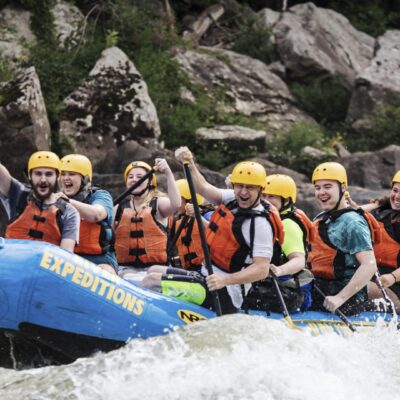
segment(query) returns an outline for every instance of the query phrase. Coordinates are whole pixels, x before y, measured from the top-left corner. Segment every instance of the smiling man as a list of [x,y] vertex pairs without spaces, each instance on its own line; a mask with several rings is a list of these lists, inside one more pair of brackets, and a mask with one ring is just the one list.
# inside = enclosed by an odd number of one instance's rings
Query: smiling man
[[346,314],[356,313],[367,299],[367,285],[377,269],[371,238],[373,230],[369,224],[373,221],[368,219],[368,215],[360,210],[354,210],[348,206],[344,194],[347,188],[347,174],[345,169],[341,164],[334,162],[327,162],[316,167],[313,173],[312,180],[315,190],[315,197],[323,212],[318,215],[314,221],[315,228],[308,260],[311,264],[311,270],[315,277],[315,284],[327,295],[324,299],[315,289],[313,293],[313,309],[335,312],[338,308]]
[[0,192],[7,198],[10,209],[10,223],[6,229],[6,238],[37,240],[52,243],[72,252],[78,240],[79,230],[79,215],[76,209],[59,196],[57,182],[60,171],[60,160],[56,154],[48,151],[40,151],[31,155],[28,164],[28,177],[32,188],[29,189],[12,177],[7,169],[0,163]]
[[187,147],[181,147],[175,151],[176,158],[181,162],[188,162],[197,192],[204,197],[211,203],[219,205],[214,212],[206,233],[214,273],[208,276],[204,265],[200,274],[190,271],[177,272],[164,267],[164,270],[156,269],[150,269],[149,273],[142,282],[144,286],[161,291],[165,294],[175,295],[181,293],[185,293],[185,299],[212,309],[210,291],[219,290],[219,296],[223,313],[232,313],[242,306],[243,299],[241,285],[246,285],[248,290],[252,282],[264,279],[268,276],[274,241],[274,234],[282,230],[281,222],[277,211],[272,207],[261,203],[261,194],[266,182],[266,172],[263,166],[258,163],[247,161],[237,164],[234,168],[231,175],[231,182],[233,189],[220,189],[208,183],[200,173],[195,164],[191,153]]

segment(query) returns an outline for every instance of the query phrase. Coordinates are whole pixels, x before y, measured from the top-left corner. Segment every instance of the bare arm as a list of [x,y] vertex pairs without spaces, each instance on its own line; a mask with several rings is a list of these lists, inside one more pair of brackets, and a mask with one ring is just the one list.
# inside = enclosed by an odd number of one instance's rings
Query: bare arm
[[70,203],[77,209],[79,213],[81,218],[93,223],[96,223],[104,220],[107,216],[107,212],[105,208],[99,204],[92,204],[94,205],[84,203],[70,198]]
[[60,247],[66,250],[71,252],[72,253],[74,252],[75,244],[76,244],[75,240],[71,239],[70,239],[65,238],[61,240]]
[[333,296],[327,296],[324,302],[324,306],[329,310],[333,312],[364,287],[367,285],[370,280],[377,270],[377,266],[373,250],[369,250],[358,253],[355,255],[360,264],[355,273],[349,282],[337,295]]
[[220,204],[222,201],[222,195],[221,190],[207,182],[203,175],[199,171],[194,162],[193,156],[188,147],[184,146],[179,148],[175,152],[175,157],[182,163],[187,160],[190,169],[196,191],[198,193],[205,197],[208,201],[214,204]]
[[9,172],[5,166],[0,163],[0,192],[6,197],[8,197],[11,185],[12,178]]
[[181,204],[181,196],[177,187],[174,176],[166,160],[164,159],[156,159],[155,161],[158,171],[165,174],[167,181],[168,198],[159,198],[158,205],[158,212],[162,218],[166,218],[171,215],[175,213],[179,208]]
[[254,257],[253,262],[250,266],[232,274],[222,275],[217,274],[217,273],[210,275],[206,278],[208,287],[211,290],[217,290],[222,288],[228,285],[241,284],[251,283],[257,281],[265,279],[269,273],[270,260],[265,257]]
[[282,265],[278,266],[271,265],[271,269],[275,274],[277,276],[291,275],[295,274],[299,272],[305,268],[305,264],[306,262],[304,253],[295,252],[288,255],[288,261]]

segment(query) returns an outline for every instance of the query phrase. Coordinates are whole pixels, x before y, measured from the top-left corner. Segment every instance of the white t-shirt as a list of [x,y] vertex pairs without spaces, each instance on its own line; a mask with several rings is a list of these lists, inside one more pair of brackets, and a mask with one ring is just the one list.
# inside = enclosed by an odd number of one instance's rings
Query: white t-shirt
[[[255,218],[255,223],[253,251],[253,257],[265,257],[271,260],[273,253],[273,233],[271,225],[266,218]],[[250,247],[250,224],[251,220],[248,219],[243,222],[242,229],[242,233],[247,245]],[[222,195],[222,203],[226,204],[236,199],[235,198],[234,191],[230,189],[221,189]],[[253,210],[263,211],[264,207],[260,204]],[[251,263],[252,261],[249,256],[245,263]]]
[[[273,233],[271,225],[266,218],[255,218],[254,238],[253,249],[253,257],[265,257],[271,260],[273,252]],[[243,302],[241,285],[230,285],[226,287],[235,307],[240,308]],[[222,203],[227,204],[236,199],[232,189],[221,189]],[[247,245],[250,247],[250,219],[243,221],[242,228],[242,233]],[[213,264],[213,271],[224,276],[227,272],[221,270]],[[263,211],[264,208],[261,204],[253,208],[254,210]],[[252,259],[248,256],[245,261],[246,264],[252,264]],[[251,288],[251,284],[245,284],[245,293]],[[208,274],[203,264],[202,271],[206,276]]]

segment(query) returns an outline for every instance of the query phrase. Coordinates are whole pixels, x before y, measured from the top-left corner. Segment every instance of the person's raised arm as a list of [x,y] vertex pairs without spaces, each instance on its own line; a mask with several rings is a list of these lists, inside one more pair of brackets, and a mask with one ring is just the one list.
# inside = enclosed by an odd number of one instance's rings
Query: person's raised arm
[[158,202],[158,210],[161,216],[165,218],[175,213],[179,208],[181,204],[181,196],[179,191],[173,174],[166,160],[158,158],[154,160],[158,171],[166,176],[167,184],[168,199],[164,198],[160,198]]
[[5,166],[0,163],[0,191],[3,196],[8,197],[11,185],[12,178],[9,172]]
[[182,146],[175,151],[175,155],[176,159],[182,163],[187,162],[189,166],[192,176],[194,185],[197,193],[201,194],[204,197],[210,202],[214,204],[220,204],[222,201],[222,195],[221,190],[207,182],[196,166],[191,152],[188,147]]

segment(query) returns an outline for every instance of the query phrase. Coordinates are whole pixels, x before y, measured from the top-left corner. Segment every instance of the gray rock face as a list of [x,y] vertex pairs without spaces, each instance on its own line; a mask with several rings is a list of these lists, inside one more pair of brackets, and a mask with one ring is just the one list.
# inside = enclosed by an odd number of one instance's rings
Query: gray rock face
[[391,180],[396,171],[400,170],[400,146],[391,145],[383,149],[375,152],[359,152],[353,153],[347,157],[342,158],[340,161],[349,172],[349,182],[350,184],[374,190],[389,189],[391,186]]
[[377,43],[375,56],[368,67],[357,76],[348,112],[347,118],[349,122],[355,123],[355,128],[357,125],[357,121],[362,119],[378,106],[384,103],[390,103],[393,98],[400,96],[400,30],[389,31],[377,39]]
[[68,138],[75,151],[85,154],[89,154],[94,163],[102,162],[107,157],[107,153],[121,145],[127,140],[135,140],[142,144],[146,144],[160,136],[160,128],[157,113],[154,105],[148,94],[147,86],[134,65],[120,49],[113,47],[103,51],[102,56],[98,61],[84,84],[65,99],[65,112],[60,123],[60,133]]
[[83,24],[84,16],[78,8],[70,3],[61,0],[57,0],[54,6],[52,11],[56,33],[59,42],[61,47],[63,47],[67,44],[66,41],[69,40],[73,44],[77,44],[80,38],[80,30]]
[[274,24],[273,31],[281,60],[285,65],[289,75],[296,78],[310,78],[320,75],[325,75],[333,76],[338,74],[343,76],[351,83],[359,72],[368,66],[373,56],[374,39],[368,35],[356,30],[345,17],[332,10],[317,7],[312,3],[303,3],[290,8],[288,12],[283,13],[279,21]]
[[270,126],[277,129],[283,127],[289,123],[304,120],[313,121],[293,105],[293,99],[285,83],[276,75],[261,61],[228,50],[213,50],[209,48],[201,48],[197,51],[181,49],[176,53],[176,58],[182,69],[194,83],[209,91],[223,91],[224,95],[220,103],[221,109],[226,112],[232,112],[254,117],[261,122],[268,122]]
[[34,67],[18,71],[16,75],[15,79],[0,86],[0,144],[2,156],[1,162],[5,164],[12,175],[20,179],[24,177],[23,173],[30,155],[34,152],[40,150],[49,150],[50,126],[48,120],[44,100],[41,91],[40,83]]
[[[0,56],[14,62],[19,61],[29,53],[28,46],[36,41],[35,35],[31,29],[30,22],[32,13],[17,6],[8,5],[0,11]],[[80,29],[82,25],[84,17],[78,8],[68,2],[61,0],[57,0],[52,10],[56,34],[59,44],[63,47],[66,43],[67,39],[76,44],[80,37]]]
[[9,5],[0,10],[0,56],[12,61],[19,61],[23,55],[27,54],[27,50],[22,43],[31,43],[35,41],[35,37],[30,27],[30,23],[31,13],[18,7]]
[[226,125],[219,125],[211,128],[199,128],[196,132],[196,138],[211,145],[216,144],[221,141],[229,148],[247,148],[251,146],[261,151],[264,150],[266,138],[266,131],[259,131],[244,127],[235,125],[228,126]]

